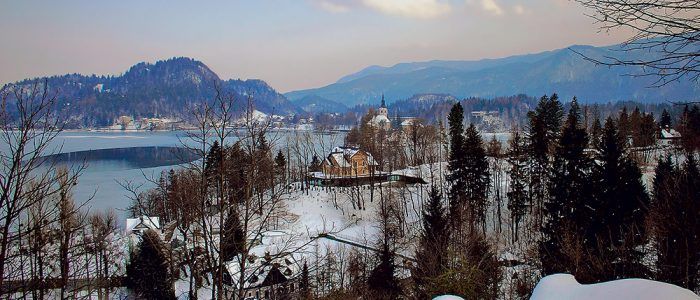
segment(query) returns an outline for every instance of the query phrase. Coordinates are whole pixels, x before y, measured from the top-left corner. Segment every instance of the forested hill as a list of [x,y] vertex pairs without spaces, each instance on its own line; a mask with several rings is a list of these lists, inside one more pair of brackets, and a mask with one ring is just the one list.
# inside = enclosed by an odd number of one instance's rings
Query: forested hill
[[319,88],[290,92],[285,94],[292,102],[312,95],[342,103],[349,107],[359,104],[376,104],[383,93],[389,102],[399,99],[406,99],[416,94],[435,93],[449,94],[461,99],[470,97],[491,98],[501,96],[523,94],[539,96],[556,92],[564,99],[571,99],[574,95],[583,103],[626,101],[651,102],[696,100],[700,91],[700,83],[688,78],[657,88],[653,88],[656,78],[628,76],[643,74],[643,69],[636,67],[612,67],[600,66],[584,59],[579,53],[591,58],[600,59],[611,56],[629,60],[653,58],[655,54],[648,51],[622,51],[623,46],[616,45],[607,47],[575,46],[541,53],[475,61],[434,61],[401,63],[390,67],[372,66],[356,73],[345,76],[335,83]]
[[223,91],[234,95],[240,108],[244,107],[248,92],[253,95],[255,109],[268,114],[286,114],[303,112],[264,81],[255,79],[245,80],[223,80],[202,62],[188,58],[180,57],[152,63],[138,63],[120,76],[87,76],[75,74],[23,80],[16,84],[28,85],[34,82],[48,82],[49,90],[58,92],[59,103],[63,115],[71,127],[85,127],[111,125],[116,117],[123,115],[138,117],[151,117],[155,116],[187,118],[192,104],[213,99],[215,92],[215,84],[219,85]]

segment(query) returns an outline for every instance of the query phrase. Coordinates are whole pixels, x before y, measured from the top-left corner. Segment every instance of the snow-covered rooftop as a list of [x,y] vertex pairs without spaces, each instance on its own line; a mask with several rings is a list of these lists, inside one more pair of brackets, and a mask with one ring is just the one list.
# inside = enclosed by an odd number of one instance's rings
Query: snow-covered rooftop
[[670,139],[681,138],[681,134],[677,131],[675,129],[669,128],[663,128],[661,131],[661,138],[666,139]]
[[[351,167],[350,159],[360,151],[360,149],[355,147],[346,147],[335,147],[330,154],[329,157],[331,157],[337,162],[340,167]],[[367,155],[368,164],[374,166],[378,165],[370,153],[365,152]],[[330,161],[327,162],[330,164]]]
[[386,116],[382,114],[379,114],[375,116],[369,121],[370,125],[374,125],[376,126],[384,124],[390,124],[390,121],[387,116]]
[[142,216],[138,218],[130,218],[126,220],[126,225],[125,229],[128,234],[135,230],[151,229],[156,230],[160,229],[159,217],[154,217]]

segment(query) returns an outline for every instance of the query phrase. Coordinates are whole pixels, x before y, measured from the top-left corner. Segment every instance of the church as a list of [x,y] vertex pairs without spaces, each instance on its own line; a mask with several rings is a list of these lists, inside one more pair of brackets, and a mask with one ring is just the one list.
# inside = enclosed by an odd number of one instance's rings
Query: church
[[374,116],[367,124],[377,128],[381,128],[387,130],[391,129],[391,122],[388,116],[388,111],[387,107],[385,103],[384,95],[382,95],[381,104],[377,111],[377,115]]

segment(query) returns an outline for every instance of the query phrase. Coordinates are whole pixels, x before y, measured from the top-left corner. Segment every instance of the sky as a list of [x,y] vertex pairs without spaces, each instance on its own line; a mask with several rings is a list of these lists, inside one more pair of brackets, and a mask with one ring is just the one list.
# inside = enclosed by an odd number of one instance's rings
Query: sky
[[0,0],[0,83],[8,83],[26,78],[73,73],[107,75],[119,75],[138,62],[153,62],[173,57],[186,56],[202,61],[223,79],[262,79],[281,92],[325,86],[344,76],[372,65],[390,66],[397,63],[432,60],[471,60],[502,57],[564,48],[573,44],[608,45],[625,41],[625,32],[600,32],[581,6],[571,0],[253,0],[249,1],[225,0],[188,1],[182,0],[130,0],[108,1],[82,0],[43,1],[31,0]]

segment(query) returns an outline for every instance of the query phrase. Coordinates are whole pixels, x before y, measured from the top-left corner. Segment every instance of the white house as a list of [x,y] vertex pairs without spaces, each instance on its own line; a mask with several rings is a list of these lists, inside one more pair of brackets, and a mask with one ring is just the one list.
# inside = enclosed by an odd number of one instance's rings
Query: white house
[[669,127],[664,127],[666,128],[661,128],[659,136],[659,143],[663,146],[670,146],[678,143],[682,137],[680,133],[674,129]]
[[142,216],[138,218],[130,218],[126,220],[125,230],[127,234],[140,234],[149,229],[152,229],[160,233],[161,226],[160,228],[159,217],[154,217]]

